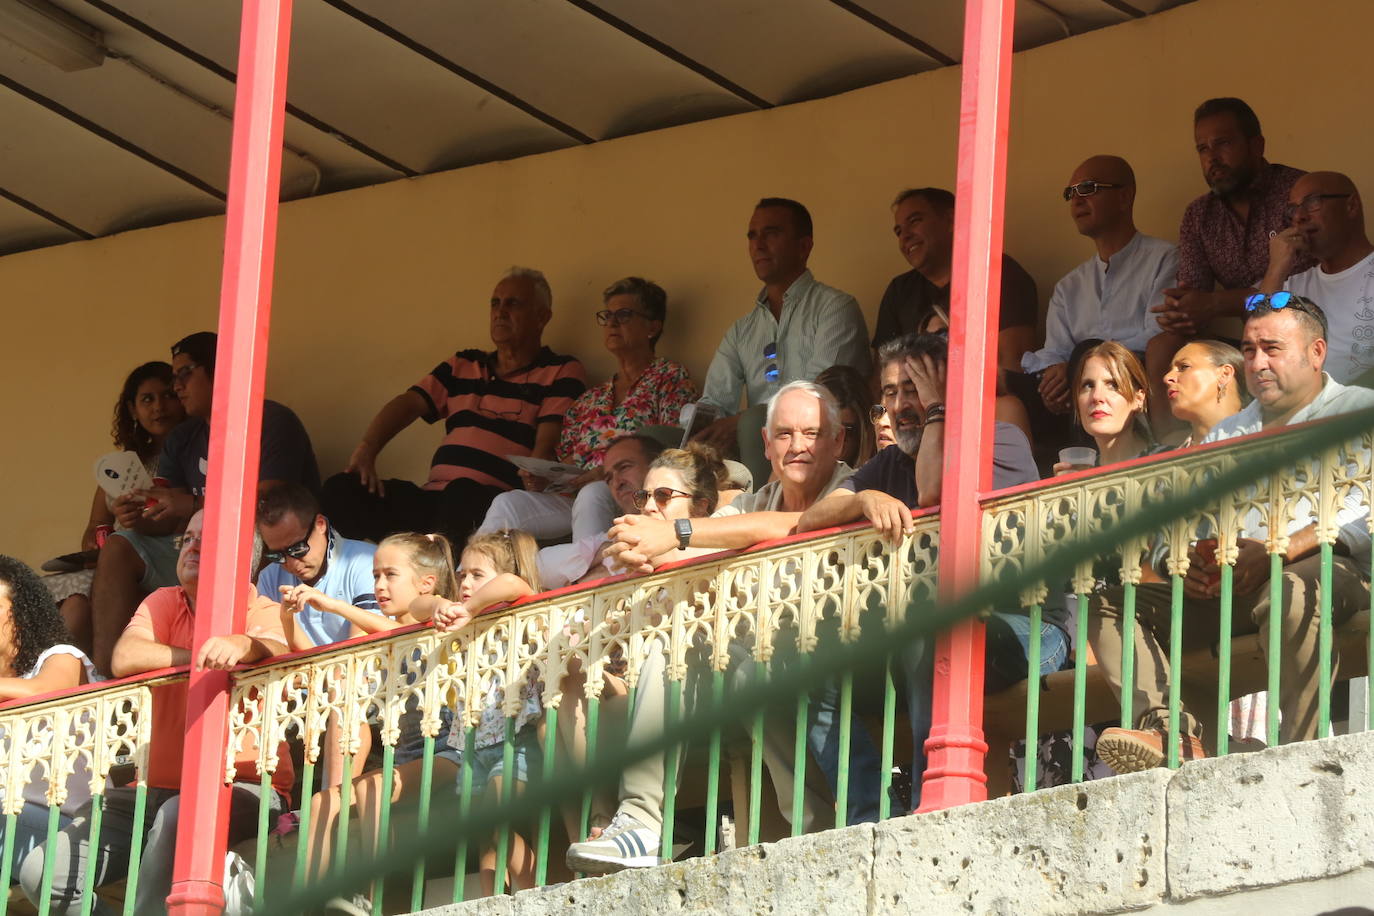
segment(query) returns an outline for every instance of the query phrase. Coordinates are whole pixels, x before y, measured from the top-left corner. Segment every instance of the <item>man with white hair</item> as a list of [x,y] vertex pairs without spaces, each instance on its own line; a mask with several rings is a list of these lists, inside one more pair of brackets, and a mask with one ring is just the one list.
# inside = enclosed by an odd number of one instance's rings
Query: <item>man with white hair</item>
[[[711,517],[670,522],[641,515],[622,516],[609,534],[614,542],[608,552],[623,568],[648,572],[658,564],[725,549],[745,547],[791,534],[805,509],[844,482],[854,471],[839,460],[844,434],[837,403],[829,392],[812,382],[799,380],[786,384],[769,400],[763,438],[776,480],[716,511]],[[601,835],[570,846],[567,856],[569,867],[581,872],[598,873],[658,864],[663,816],[664,755],[655,755],[630,765],[621,777],[619,809]],[[649,739],[663,728],[666,689],[662,643],[648,651],[638,679],[635,704],[630,716],[629,739],[632,744]],[[793,791],[791,716],[786,723],[770,720],[764,727],[763,752],[783,815],[790,819]],[[822,700],[814,705],[808,740],[833,784],[839,745],[831,739],[833,716],[816,717],[835,705]],[[749,635],[741,633],[729,646],[734,682],[738,687],[748,680]],[[823,803],[809,794],[803,815],[803,830],[810,829]],[[871,765],[859,768],[872,773],[872,808],[876,811],[876,750]],[[693,708],[696,690],[686,690],[685,709]],[[862,777],[856,771],[854,797]]]
[[[490,336],[496,350],[464,349],[445,360],[407,390],[389,401],[372,420],[342,473],[326,481],[322,500],[326,513],[341,533],[350,538],[378,540],[395,531],[441,532],[459,546],[482,519],[496,494],[520,486],[519,474],[507,455],[553,459],[566,412],[586,388],[584,367],[575,357],[557,354],[542,345],[542,331],[553,313],[550,286],[541,271],[515,267],[497,284],[490,300]],[[445,422],[446,435],[433,457],[428,481],[422,487],[405,480],[382,480],[376,468],[377,457],[387,443],[418,419]]]

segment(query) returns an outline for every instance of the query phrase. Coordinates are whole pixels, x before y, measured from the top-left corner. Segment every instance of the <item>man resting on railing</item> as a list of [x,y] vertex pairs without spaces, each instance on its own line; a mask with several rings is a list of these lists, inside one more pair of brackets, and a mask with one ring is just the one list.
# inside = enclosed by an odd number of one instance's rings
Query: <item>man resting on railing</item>
[[[907,335],[886,342],[879,350],[881,393],[887,415],[893,418],[897,444],[888,447],[843,484],[801,516],[798,532],[831,527],[865,518],[896,543],[914,530],[911,509],[939,504],[943,471],[947,339],[943,334]],[[930,730],[933,642],[922,640],[902,654],[908,682],[908,706],[913,734],[913,808],[919,803],[921,779],[925,768],[924,742]],[[1025,679],[1030,633],[1028,619],[1023,613],[996,613],[989,618],[987,643],[988,687],[994,690]],[[999,489],[1039,479],[1026,436],[1011,423],[995,423],[993,483]],[[1042,624],[1042,673],[1055,672],[1067,656],[1070,641],[1061,618]]]
[[[1203,442],[1219,441],[1374,406],[1374,391],[1341,385],[1322,370],[1327,353],[1327,326],[1324,312],[1309,300],[1283,293],[1250,297],[1242,345],[1247,386],[1255,401],[1215,426]],[[1291,508],[1282,576],[1281,738],[1285,742],[1315,738],[1317,733],[1321,561],[1316,531],[1316,507],[1304,498]],[[1134,696],[1137,729],[1112,728],[1103,732],[1096,745],[1100,758],[1119,773],[1147,769],[1164,763],[1170,679],[1167,647],[1170,617],[1170,586],[1143,584],[1137,587]],[[1233,576],[1233,629],[1236,634],[1257,633],[1267,653],[1270,609],[1268,531],[1260,512],[1251,511],[1243,518]],[[1337,551],[1331,570],[1331,614],[1336,625],[1369,603],[1369,586],[1364,576],[1369,567],[1368,504],[1351,493],[1337,511]],[[1121,692],[1122,590],[1115,587],[1096,596],[1089,637],[1100,668],[1118,696]],[[1219,608],[1219,566],[1193,553],[1184,584],[1184,618],[1211,622],[1213,639]],[[1180,714],[1181,760],[1203,757],[1201,724],[1185,709]]]
[[[159,588],[143,601],[113,650],[114,674],[122,677],[195,663],[201,669],[226,669],[286,652],[277,603],[252,592],[243,633],[206,639],[193,660],[191,652],[201,553],[203,512],[195,512],[182,535],[176,569],[180,586]],[[153,688],[151,740],[146,774],[145,840],[138,874],[135,913],[164,913],[171,887],[186,723],[186,681]],[[25,895],[38,906],[46,855],[53,855],[52,913],[80,913],[89,859],[93,856],[96,887],[126,878],[133,839],[136,787],[107,788],[98,845],[90,848],[91,810],[89,803],[54,840],[53,849],[38,847],[25,859],[19,876]],[[250,739],[237,755],[237,778],[232,792],[229,845],[253,835],[256,829],[261,792],[256,743]],[[282,743],[269,806],[275,819],[291,789],[294,775],[288,748]],[[97,897],[91,912],[105,914],[114,912]],[[255,538],[254,569],[262,543]]]
[[[838,459],[844,440],[838,405],[828,391],[808,381],[794,381],[784,386],[770,399],[763,436],[776,479],[752,494],[743,494],[708,518],[680,519],[675,523],[644,515],[628,515],[619,519],[610,534],[614,541],[609,551],[613,562],[631,571],[650,572],[660,564],[721,550],[746,547],[792,534],[803,511],[846,479],[853,471]],[[566,860],[573,870],[597,874],[659,863],[664,797],[664,757],[658,754],[628,766],[621,777],[619,810],[601,835],[569,847]],[[654,737],[663,729],[665,694],[663,645],[648,646],[629,723],[629,741],[634,744]],[[792,793],[792,730],[764,725],[764,754],[784,817],[790,820]],[[749,651],[743,638],[730,644],[736,683],[745,676]],[[810,737],[817,752],[823,748],[830,729],[818,727],[813,717]],[[819,811],[819,798],[811,798],[803,814],[803,830]],[[871,753],[873,765],[865,768],[873,777],[872,805],[876,808],[876,752]],[[828,772],[834,771],[836,754],[832,748]],[[687,709],[694,698],[688,693]]]

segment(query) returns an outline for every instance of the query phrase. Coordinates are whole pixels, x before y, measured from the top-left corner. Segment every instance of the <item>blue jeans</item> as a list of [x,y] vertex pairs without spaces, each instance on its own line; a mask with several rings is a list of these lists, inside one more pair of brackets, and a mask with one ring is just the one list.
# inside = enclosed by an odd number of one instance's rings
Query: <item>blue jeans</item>
[[[846,815],[846,824],[876,822],[879,818],[881,763],[880,756],[867,728],[859,718],[851,718]],[[832,792],[837,793],[840,743],[840,682],[831,677],[817,690],[811,694],[808,706],[808,749],[826,777]]]
[[[912,643],[902,655],[907,682],[907,698],[913,741],[912,784],[912,807],[919,807],[922,780],[927,761],[924,746],[931,728],[933,680],[934,639],[922,639]],[[1022,613],[995,612],[986,620],[985,661],[985,692],[997,692],[1026,678],[1030,637],[1030,620]],[[1041,622],[1041,664],[1038,677],[1060,670],[1067,663],[1071,642],[1067,633],[1055,623]]]

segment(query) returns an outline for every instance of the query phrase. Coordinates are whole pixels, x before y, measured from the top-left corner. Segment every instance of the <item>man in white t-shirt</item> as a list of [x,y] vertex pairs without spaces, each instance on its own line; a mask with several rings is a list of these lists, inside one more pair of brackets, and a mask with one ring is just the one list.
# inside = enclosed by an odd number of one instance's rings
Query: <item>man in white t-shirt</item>
[[[1374,369],[1374,246],[1367,238],[1361,196],[1348,176],[1334,172],[1312,172],[1299,179],[1291,189],[1287,211],[1289,227],[1271,238],[1269,267],[1261,284],[1261,292],[1270,293],[1285,289],[1315,301],[1324,311],[1329,327],[1329,347],[1325,367],[1328,374],[1340,384],[1360,384],[1363,376]],[[1316,258],[1319,265],[1295,274],[1292,266],[1306,254]]]

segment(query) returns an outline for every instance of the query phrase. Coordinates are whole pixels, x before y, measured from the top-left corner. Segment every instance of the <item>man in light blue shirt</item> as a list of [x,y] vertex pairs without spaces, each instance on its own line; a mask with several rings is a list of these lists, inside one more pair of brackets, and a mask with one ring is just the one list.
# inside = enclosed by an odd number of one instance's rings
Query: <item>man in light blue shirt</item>
[[783,198],[764,198],[757,204],[748,228],[748,250],[757,277],[764,284],[750,312],[737,320],[723,338],[710,365],[701,398],[723,417],[698,436],[725,452],[733,451],[742,397],[746,408],[764,403],[784,385],[795,380],[812,380],[830,365],[848,364],[867,377],[871,367],[866,320],[853,296],[816,281],[806,265],[814,243],[811,215],[801,203]]
[[[321,512],[318,502],[312,491],[293,483],[268,488],[257,500],[257,526],[264,543],[264,558],[267,562],[257,580],[258,593],[280,602],[283,587],[310,586],[327,596],[380,615],[374,589],[373,564],[374,544],[341,538]],[[294,618],[298,629],[317,646],[327,645],[350,637],[350,621],[306,603]]]
[[1145,354],[1147,341],[1159,333],[1159,325],[1148,309],[1163,302],[1163,290],[1173,286],[1178,267],[1176,246],[1137,231],[1132,217],[1136,186],[1133,170],[1125,160],[1115,156],[1093,156],[1077,167],[1063,193],[1078,232],[1094,242],[1097,254],[1074,269],[1057,283],[1047,310],[1045,347],[1022,355],[1022,368],[1028,373],[1043,372],[1038,391],[1047,408],[1056,413],[1070,413],[1073,395],[1069,390],[1068,363],[1075,346],[1086,340],[1115,340],[1138,354]]

